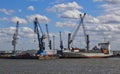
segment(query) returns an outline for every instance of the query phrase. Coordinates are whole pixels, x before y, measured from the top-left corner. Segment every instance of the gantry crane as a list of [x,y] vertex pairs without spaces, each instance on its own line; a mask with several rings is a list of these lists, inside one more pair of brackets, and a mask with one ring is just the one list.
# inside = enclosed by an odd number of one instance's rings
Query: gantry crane
[[[36,54],[36,55],[40,55],[38,54],[42,55],[45,49],[45,42],[44,41],[46,37],[45,36],[43,33],[42,29],[39,23],[37,18],[35,18],[34,25],[34,33],[37,34],[38,41],[39,49]],[[41,30],[41,34],[40,36],[40,32]]]
[[72,38],[70,33],[69,32],[68,37],[68,47],[70,50],[70,46],[74,39],[80,27],[81,26],[82,26],[84,34],[86,46],[87,51],[89,48],[89,36],[90,35],[86,34],[85,24],[84,26],[83,21],[85,17],[86,13],[84,13],[83,17],[80,13],[80,22],[72,36]]
[[18,37],[18,31],[19,25],[19,21],[17,21],[16,28],[16,30],[14,34],[13,35],[12,46],[13,44],[13,49],[12,53],[15,54],[16,50],[16,46]]

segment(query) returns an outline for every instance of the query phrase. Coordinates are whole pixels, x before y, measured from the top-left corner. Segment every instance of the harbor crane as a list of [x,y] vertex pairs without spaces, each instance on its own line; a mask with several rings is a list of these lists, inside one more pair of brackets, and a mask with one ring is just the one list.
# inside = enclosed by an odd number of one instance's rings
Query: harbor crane
[[[36,55],[40,55],[38,54],[43,55],[45,48],[45,42],[44,41],[46,37],[45,36],[43,33],[42,29],[38,21],[37,16],[34,21],[34,33],[37,34],[38,43],[39,47],[39,49],[36,54]],[[40,32],[41,30],[41,34],[40,36]]]
[[18,37],[18,31],[19,25],[19,21],[17,21],[15,33],[13,35],[12,46],[13,44],[13,49],[12,53],[15,54],[16,50],[16,46]]
[[51,51],[52,47],[51,42],[48,29],[48,25],[46,23],[46,28],[48,41],[49,45],[48,45]]
[[72,36],[71,38],[71,33],[68,34],[68,47],[70,50],[70,45],[73,41],[80,27],[81,26],[82,26],[84,34],[86,46],[86,49],[89,50],[89,35],[87,34],[86,33],[85,25],[83,23],[86,13],[82,14],[84,15],[80,14],[80,22]]

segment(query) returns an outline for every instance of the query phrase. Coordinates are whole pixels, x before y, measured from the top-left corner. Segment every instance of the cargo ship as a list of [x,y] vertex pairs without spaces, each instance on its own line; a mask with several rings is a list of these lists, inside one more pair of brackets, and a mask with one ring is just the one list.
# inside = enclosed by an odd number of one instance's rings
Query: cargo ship
[[[110,48],[110,42],[108,41],[107,43],[104,39],[104,42],[98,43],[99,44],[92,49],[91,50],[89,45],[90,43],[89,38],[89,34],[86,33],[86,28],[84,24],[83,25],[83,21],[85,17],[86,13],[82,14],[84,15],[80,14],[80,22],[75,31],[72,35],[71,37],[71,33],[68,33],[68,48],[62,51],[61,56],[63,58],[100,58],[109,57],[113,56],[113,53]],[[83,49],[79,48],[75,48],[72,46],[73,40],[74,40],[76,35],[77,35],[77,33],[81,26],[82,26],[83,30],[83,32],[85,40],[85,48]]]
[[63,50],[62,55],[61,59],[62,58],[104,58],[113,57],[113,53],[110,49],[110,43],[108,42],[104,43],[98,43],[98,46],[100,47],[95,46],[92,50],[85,50],[77,48],[73,48],[70,50]]

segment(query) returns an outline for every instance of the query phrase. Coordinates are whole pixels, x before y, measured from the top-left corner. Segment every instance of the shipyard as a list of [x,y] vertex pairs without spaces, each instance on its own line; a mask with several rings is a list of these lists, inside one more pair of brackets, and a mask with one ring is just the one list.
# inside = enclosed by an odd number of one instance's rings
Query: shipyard
[[58,0],[54,1],[54,0],[49,1],[41,0],[22,0],[18,1],[14,0],[13,1],[5,0],[0,5],[0,61],[1,65],[0,68],[0,73],[3,74],[119,74],[120,72],[120,65],[119,67],[120,61],[120,24],[120,9],[119,0],[115,1],[111,0],[91,0],[87,1],[83,0]]

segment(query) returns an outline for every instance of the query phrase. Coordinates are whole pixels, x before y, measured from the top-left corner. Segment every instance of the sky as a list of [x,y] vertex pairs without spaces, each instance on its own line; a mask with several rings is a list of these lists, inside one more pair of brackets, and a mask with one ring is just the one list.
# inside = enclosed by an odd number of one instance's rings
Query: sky
[[[86,33],[90,35],[90,48],[91,48],[98,44],[96,43],[107,41],[105,42],[109,41],[111,45],[111,50],[120,50],[120,19],[120,0],[2,0],[0,4],[0,50],[13,50],[12,42],[13,38],[13,34],[15,33],[16,26],[16,22],[19,21],[19,32],[16,49],[19,50],[25,50],[38,49],[38,43],[37,38],[35,33],[34,35],[34,24],[33,24],[35,17],[37,17],[40,24],[45,35],[46,33],[46,29],[45,24],[48,24],[49,34],[50,34],[50,38],[53,42],[53,36],[55,36],[55,47],[56,49],[60,49],[60,40],[59,33],[61,30],[63,43],[64,44],[64,48],[67,48],[67,43],[68,33],[70,33],[73,35],[76,29],[79,24],[80,20],[80,16],[78,15],[86,13],[86,15],[83,22],[85,26],[86,32]],[[82,27],[80,27],[74,40],[72,46],[75,47],[81,48],[85,48],[85,40]],[[48,40],[47,37],[45,41],[46,49],[50,49],[48,47]]]

